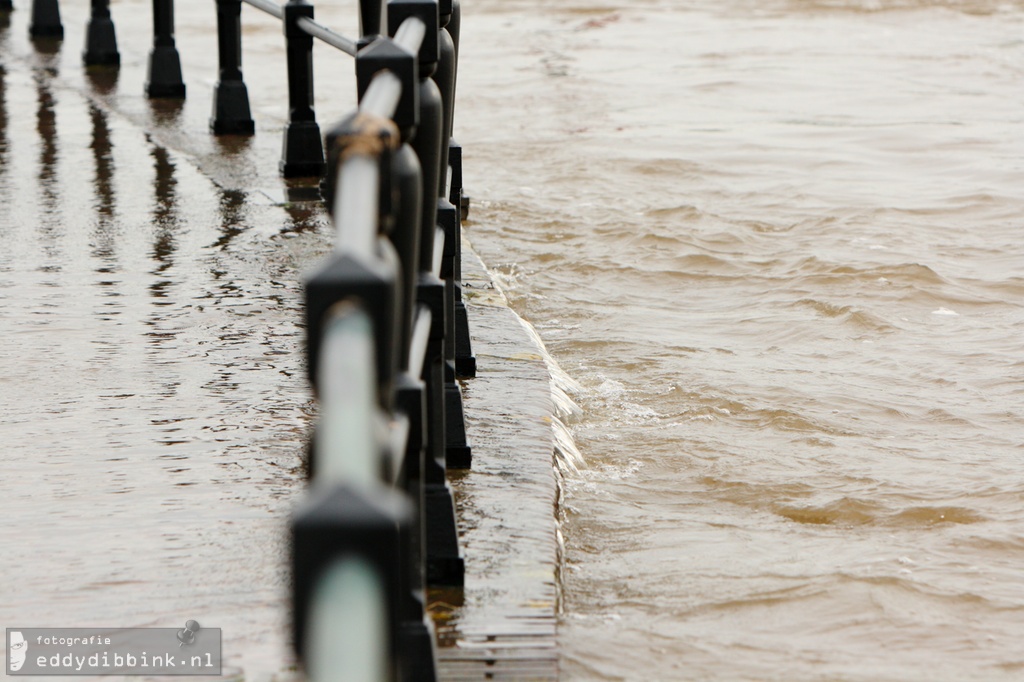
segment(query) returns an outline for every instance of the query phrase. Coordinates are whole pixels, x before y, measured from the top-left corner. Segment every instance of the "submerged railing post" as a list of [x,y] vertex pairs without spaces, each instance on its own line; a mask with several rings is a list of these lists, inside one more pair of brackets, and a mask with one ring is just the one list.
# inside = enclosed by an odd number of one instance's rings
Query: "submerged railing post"
[[149,54],[145,90],[148,98],[185,98],[186,88],[183,80],[179,54],[175,44],[174,31],[174,0],[153,0],[153,30],[154,36],[153,47]]
[[217,12],[219,65],[219,81],[215,84],[210,128],[215,135],[231,134],[250,135],[254,133],[254,123],[251,117],[247,89],[243,80],[241,66],[241,0],[217,0]]
[[109,0],[91,0],[91,15],[86,30],[85,47],[83,51],[83,63],[88,66],[120,66],[120,57],[117,46],[116,35],[109,8]]
[[[421,98],[421,121],[414,144],[423,168],[424,186],[422,223],[425,236],[432,231],[442,213],[446,214],[444,251],[447,265],[444,274],[443,313],[444,337],[443,352],[444,410],[438,410],[437,418],[444,421],[445,468],[469,468],[471,464],[471,449],[466,438],[461,390],[456,381],[455,340],[455,283],[451,259],[460,255],[460,234],[457,213],[453,219],[448,212],[455,209],[447,200],[448,170],[448,147],[453,109],[451,102],[454,92],[454,47],[450,36],[441,26],[442,21],[450,18],[452,10],[451,0],[392,0],[389,4],[389,30],[395,31],[405,17],[421,14],[430,19],[420,53]],[[424,236],[424,245],[421,250],[421,258],[433,257],[434,246],[432,237]]]
[[31,38],[55,38],[62,39],[64,34],[63,27],[61,20],[58,0],[33,0],[29,30]]
[[457,225],[458,229],[458,241],[453,266],[455,329],[454,348],[455,354],[455,368],[457,376],[461,378],[475,377],[477,370],[476,358],[473,354],[468,318],[468,312],[463,298],[462,287],[462,273],[461,228],[466,208],[463,201],[462,148],[453,138],[449,144],[449,163],[451,175],[448,200],[458,211]]
[[283,8],[284,13],[283,24],[286,43],[289,101],[289,121],[284,131],[282,157],[279,166],[280,174],[285,178],[320,176],[324,170],[324,157],[320,129],[315,119],[313,86],[312,37],[297,26],[299,17],[314,18],[314,6],[303,0],[290,0]]

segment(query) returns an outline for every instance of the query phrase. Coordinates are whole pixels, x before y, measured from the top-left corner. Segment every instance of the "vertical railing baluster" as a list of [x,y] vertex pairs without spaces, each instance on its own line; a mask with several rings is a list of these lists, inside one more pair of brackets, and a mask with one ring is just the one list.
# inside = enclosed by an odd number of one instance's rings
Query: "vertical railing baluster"
[[461,4],[460,0],[452,0],[452,10],[451,17],[447,25],[447,28],[453,40],[453,44],[455,49],[456,73],[458,64],[460,38],[461,30]]
[[303,0],[290,0],[284,7],[283,23],[286,40],[287,66],[289,98],[289,121],[284,131],[282,155],[279,165],[280,174],[285,178],[320,176],[324,170],[324,157],[320,129],[315,119],[313,81],[313,38],[298,27],[297,20],[301,17],[314,18],[314,6]]
[[438,184],[435,190],[439,223],[445,229],[445,268],[442,276],[445,280],[446,334],[445,358],[446,442],[446,460],[448,468],[470,468],[472,457],[465,430],[463,405],[461,389],[456,380],[456,281],[454,261],[461,257],[461,233],[457,208],[448,199],[449,164],[448,160],[449,144],[453,124],[455,76],[455,51],[453,39],[445,28],[452,16],[452,0],[439,0],[438,5],[439,16],[438,45],[438,65],[431,77],[437,85],[441,96],[443,120],[441,131]]
[[361,39],[369,42],[376,36],[380,36],[383,32],[384,0],[360,0],[359,5],[360,9],[359,13],[360,23],[359,21]]
[[31,38],[53,38],[62,39],[64,34],[59,8],[59,0],[33,0],[29,30]]
[[452,0],[439,0],[438,64],[432,76],[438,87],[443,103],[443,118],[441,152],[439,165],[440,173],[437,195],[446,199],[447,193],[448,142],[452,134],[454,107],[455,67],[455,51],[453,39],[446,29],[451,17]]
[[229,134],[250,135],[254,133],[254,123],[251,117],[247,89],[243,80],[241,66],[241,0],[217,0],[217,10],[219,69],[219,81],[215,84],[210,128],[215,135]]
[[84,65],[89,66],[120,66],[120,57],[117,46],[116,35],[109,8],[109,0],[91,0],[91,15],[86,30],[85,46],[82,54]]
[[186,87],[183,80],[179,54],[175,44],[174,31],[174,0],[153,0],[153,25],[154,41],[148,60],[145,91],[148,98],[184,98],[186,94]]
[[463,299],[462,286],[462,277],[461,226],[467,208],[463,200],[462,148],[453,138],[449,144],[449,164],[451,175],[448,200],[458,211],[458,242],[455,246],[456,252],[453,263],[454,271],[453,276],[454,292],[455,328],[454,346],[456,375],[461,378],[475,377],[477,369],[476,359],[473,355],[467,308]]

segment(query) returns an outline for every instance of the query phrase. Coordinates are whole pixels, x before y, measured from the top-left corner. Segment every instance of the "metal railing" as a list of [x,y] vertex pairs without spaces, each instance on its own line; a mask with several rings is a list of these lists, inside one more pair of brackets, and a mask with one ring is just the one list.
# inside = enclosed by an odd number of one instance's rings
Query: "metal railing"
[[[337,231],[333,250],[305,282],[308,369],[319,404],[319,416],[310,450],[310,484],[291,520],[294,645],[310,679],[436,680],[433,625],[426,611],[426,585],[461,586],[465,575],[447,469],[470,467],[472,451],[466,438],[459,379],[476,373],[461,290],[461,217],[467,207],[462,192],[461,148],[452,139],[460,14],[459,0],[360,0],[360,40],[351,40],[314,21],[313,6],[304,0],[278,5],[269,0],[217,0],[219,80],[214,88],[210,128],[214,134],[254,134],[241,64],[241,5],[246,3],[283,22],[289,85],[288,120],[279,171],[284,177],[322,176],[321,191]],[[321,137],[313,106],[312,48],[314,39],[354,56],[360,107]],[[149,56],[146,92],[150,98],[186,96],[174,35],[173,0],[153,0],[154,44]],[[83,58],[86,65],[119,68],[120,60],[108,0],[94,0]],[[63,36],[57,0],[33,0],[31,35],[41,40]]]
[[[441,92],[454,93],[454,65],[437,68],[438,62],[454,59],[454,49],[446,51],[434,2],[401,0],[388,4],[388,28],[395,37],[369,40],[357,55],[358,110],[328,132],[328,174],[324,191],[337,228],[334,253],[306,282],[310,371],[323,409],[312,456],[313,485],[308,503],[294,517],[297,642],[307,664],[331,653],[319,651],[307,632],[310,577],[341,555],[371,556],[387,588],[389,675],[399,679],[434,679],[433,629],[424,612],[426,583],[461,585],[464,570],[454,522],[454,503],[445,473],[448,466],[469,464],[464,433],[448,427],[461,421],[461,395],[455,382],[454,301],[459,212],[452,199],[451,176],[447,163],[451,104]],[[358,355],[333,337],[341,320],[359,320],[376,335],[373,357]],[[358,467],[344,454],[353,447],[340,425],[344,413],[364,425],[357,450],[367,458]],[[356,365],[373,368],[372,378],[352,383]],[[338,545],[341,538],[373,537],[364,546]],[[437,73],[453,75],[442,89],[430,76]],[[369,534],[359,529],[371,518],[381,527]],[[343,355],[353,372],[331,369]],[[336,539],[325,550],[325,536]]]

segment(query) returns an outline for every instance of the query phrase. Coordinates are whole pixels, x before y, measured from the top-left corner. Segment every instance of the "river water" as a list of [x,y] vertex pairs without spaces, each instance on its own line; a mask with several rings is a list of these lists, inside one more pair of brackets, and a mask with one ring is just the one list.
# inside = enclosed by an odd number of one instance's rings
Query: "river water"
[[559,2],[466,0],[457,136],[467,149],[469,191],[475,199],[469,236],[564,370],[580,385],[574,396],[583,412],[570,426],[587,466],[564,474],[563,667],[566,679],[865,680],[1019,680],[1024,678],[1024,68],[1024,3],[904,0]]

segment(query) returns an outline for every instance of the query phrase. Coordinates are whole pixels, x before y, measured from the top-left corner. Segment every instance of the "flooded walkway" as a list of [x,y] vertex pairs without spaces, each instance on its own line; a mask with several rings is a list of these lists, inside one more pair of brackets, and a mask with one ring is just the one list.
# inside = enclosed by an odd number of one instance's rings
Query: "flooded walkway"
[[[301,276],[330,249],[334,232],[310,185],[284,184],[276,174],[286,99],[281,28],[268,21],[246,21],[245,64],[257,134],[252,138],[213,138],[206,127],[216,63],[211,11],[178,15],[178,42],[189,92],[186,102],[146,101],[142,91],[151,30],[149,6],[136,2],[113,9],[122,58],[121,71],[84,71],[80,54],[86,7],[63,7],[66,41],[32,44],[27,37],[28,7],[18,7],[0,33],[0,254],[0,458],[4,464],[0,572],[12,587],[0,606],[0,618],[10,626],[180,627],[188,618],[223,630],[225,676],[253,681],[293,677],[289,640],[287,517],[304,484],[303,462],[314,406],[303,366]],[[501,635],[544,651],[512,656],[552,675],[556,556],[549,394],[545,364],[478,264],[466,270],[481,296],[469,301],[480,372],[467,387],[466,410],[476,467],[457,481],[468,573],[465,595],[436,595],[447,677],[479,677],[512,649]],[[356,106],[350,57],[317,52],[318,106],[322,126]],[[352,36],[356,14],[353,6],[318,13],[318,19]],[[526,391],[515,409],[502,408],[513,383]]]

